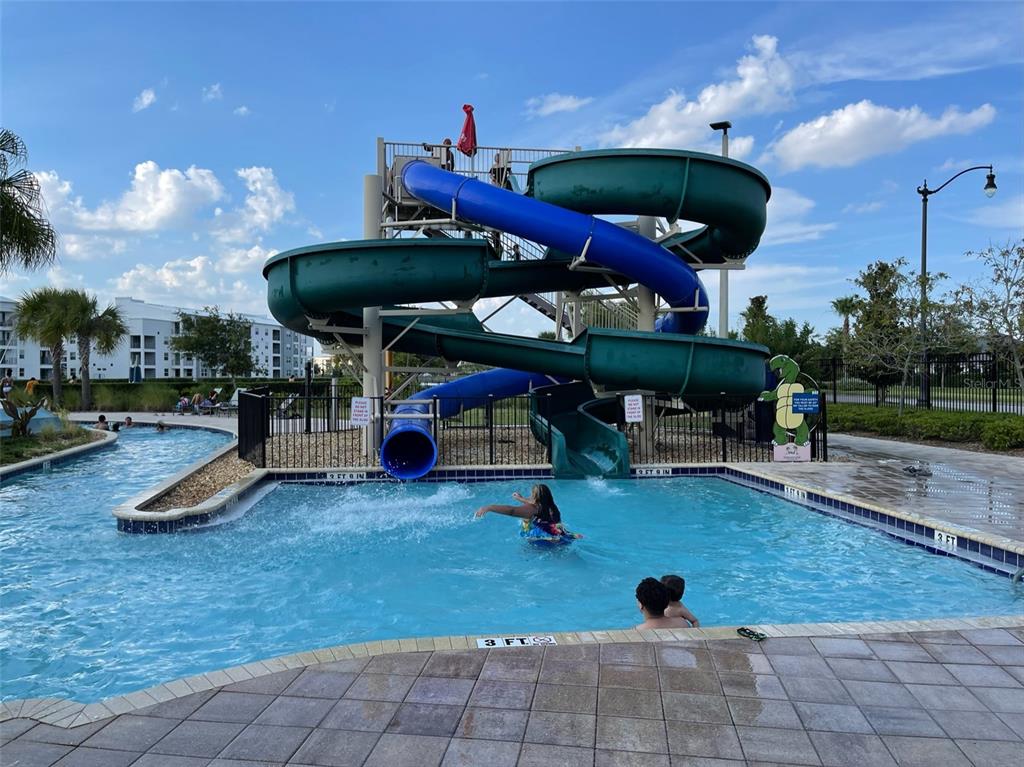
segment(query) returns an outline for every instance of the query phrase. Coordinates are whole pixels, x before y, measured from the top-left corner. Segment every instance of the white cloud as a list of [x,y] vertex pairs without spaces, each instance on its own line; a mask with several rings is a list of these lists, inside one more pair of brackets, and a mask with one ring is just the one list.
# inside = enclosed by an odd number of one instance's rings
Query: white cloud
[[60,243],[62,256],[75,261],[93,261],[126,253],[128,242],[122,238],[100,235],[68,233],[61,236]]
[[1018,194],[1009,198],[999,201],[992,201],[975,208],[970,214],[967,220],[973,224],[984,227],[1013,229],[1024,235],[1024,194]]
[[279,252],[274,249],[266,249],[258,245],[247,248],[228,248],[219,255],[216,264],[217,271],[233,274],[243,273],[251,275],[260,273],[265,260]]
[[543,117],[562,112],[573,112],[592,102],[593,97],[580,97],[553,92],[543,96],[530,98],[525,103],[528,115],[532,117]]
[[884,202],[876,200],[863,203],[848,203],[842,210],[843,214],[848,213],[862,214],[876,212],[884,207]]
[[154,231],[172,226],[182,221],[199,209],[220,199],[225,191],[212,171],[191,166],[186,170],[162,169],[153,161],[145,161],[135,166],[130,188],[116,201],[106,201],[93,210],[87,208],[80,197],[73,197],[71,183],[60,178],[54,170],[37,174],[44,199],[55,223],[65,222],[84,230],[129,231]]
[[151,106],[157,101],[157,97],[153,88],[146,88],[134,99],[132,109],[133,112],[138,112],[146,109]]
[[221,100],[223,96],[221,84],[218,82],[211,85],[202,87],[202,102],[208,102],[216,100]]
[[267,232],[287,214],[295,210],[294,195],[281,188],[276,179],[273,169],[266,167],[250,167],[237,170],[237,175],[245,181],[248,191],[244,206],[230,213],[223,213],[217,218],[225,221],[215,233],[219,240],[226,242],[242,242],[261,232]]
[[241,105],[232,111],[236,116],[247,117],[250,113],[250,109],[245,105]]
[[[672,92],[664,100],[651,106],[645,115],[624,125],[616,125],[601,137],[601,144],[628,147],[712,147],[708,123],[737,117],[742,114],[767,114],[790,107],[793,103],[794,75],[791,65],[778,53],[776,37],[756,36],[751,40],[752,52],[738,60],[735,79],[711,84],[702,89],[695,100],[688,100],[683,93]],[[749,136],[730,136],[730,156],[743,157],[752,150],[754,139]]]
[[835,229],[835,223],[809,223],[804,220],[812,211],[816,202],[791,189],[783,187],[774,187],[767,208],[767,226],[761,241],[762,246],[789,244],[820,239],[824,233]]
[[877,105],[868,100],[862,100],[798,125],[772,144],[766,155],[778,160],[783,170],[794,170],[808,166],[826,167],[849,167],[872,157],[896,152],[911,144],[939,136],[970,133],[988,124],[994,119],[996,110],[988,103],[966,113],[950,106],[936,119],[916,106],[898,109]]
[[130,295],[135,298],[152,302],[192,308],[200,308],[207,305],[217,305],[226,310],[267,315],[265,291],[252,284],[260,279],[257,274],[251,281],[242,279],[226,280],[218,275],[215,263],[205,256],[197,256],[192,258],[167,261],[161,265],[138,264],[108,282],[116,295]]
[[60,288],[74,288],[81,287],[85,281],[84,275],[69,272],[63,267],[59,265],[55,265],[47,270],[46,274],[47,284],[53,287]]

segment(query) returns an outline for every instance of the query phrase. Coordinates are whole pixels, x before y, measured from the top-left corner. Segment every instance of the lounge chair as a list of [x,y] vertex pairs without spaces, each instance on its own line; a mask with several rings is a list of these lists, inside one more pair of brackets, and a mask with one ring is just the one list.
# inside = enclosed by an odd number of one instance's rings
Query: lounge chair
[[239,406],[239,395],[247,390],[240,388],[236,388],[231,397],[227,402],[219,403],[216,407],[218,413],[228,414],[229,413],[237,413]]

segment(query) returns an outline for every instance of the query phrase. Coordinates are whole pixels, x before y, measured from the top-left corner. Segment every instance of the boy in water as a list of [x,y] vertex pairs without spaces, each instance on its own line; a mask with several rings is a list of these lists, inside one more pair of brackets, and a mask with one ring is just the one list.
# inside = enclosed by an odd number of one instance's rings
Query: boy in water
[[659,581],[650,577],[642,580],[635,590],[638,607],[644,618],[644,622],[636,626],[637,630],[668,628],[687,628],[688,625],[684,619],[676,617],[667,617],[665,611],[669,604],[669,590]]
[[661,582],[669,592],[670,601],[665,611],[667,617],[680,618],[689,622],[690,627],[699,627],[699,621],[681,602],[685,589],[685,580],[680,576],[671,574],[662,576]]

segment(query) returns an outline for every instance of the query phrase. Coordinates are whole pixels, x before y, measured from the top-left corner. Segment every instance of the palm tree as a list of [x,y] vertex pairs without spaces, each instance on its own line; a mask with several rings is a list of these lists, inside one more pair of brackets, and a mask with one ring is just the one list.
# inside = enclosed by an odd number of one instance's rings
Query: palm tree
[[839,315],[843,317],[842,335],[844,348],[849,344],[850,338],[850,317],[859,310],[861,304],[861,300],[859,296],[847,296],[835,299],[831,303],[833,310]]
[[25,269],[35,269],[52,263],[56,255],[57,235],[44,215],[42,199],[38,180],[32,172],[22,167],[28,157],[24,142],[9,129],[0,129],[0,221],[4,222],[0,228],[0,275],[17,265]]
[[49,287],[35,289],[22,296],[16,304],[15,332],[21,337],[34,339],[50,350],[52,369],[53,405],[59,405],[62,395],[62,365],[64,353],[65,339],[74,333],[74,324],[70,309],[72,305],[70,291]]
[[114,305],[109,305],[100,313],[96,297],[83,290],[68,290],[69,310],[72,319],[73,333],[76,337],[80,361],[81,395],[81,410],[91,409],[91,387],[90,358],[93,345],[99,354],[110,354],[119,346],[128,329],[121,313]]

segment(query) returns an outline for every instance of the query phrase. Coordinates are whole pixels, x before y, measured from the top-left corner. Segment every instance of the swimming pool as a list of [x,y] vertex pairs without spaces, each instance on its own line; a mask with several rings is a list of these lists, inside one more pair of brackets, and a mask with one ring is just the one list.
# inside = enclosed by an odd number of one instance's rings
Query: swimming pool
[[[77,680],[97,667],[106,667],[115,655],[132,652],[119,642],[132,630],[130,623],[119,628],[122,601],[128,568],[146,569],[146,563],[137,557],[125,536],[118,533],[111,512],[115,506],[231,441],[230,434],[206,430],[173,428],[159,435],[153,428],[141,427],[121,431],[113,446],[90,452],[47,470],[38,469],[5,480],[0,490],[0,682],[3,699],[31,696],[38,690],[78,693]],[[159,591],[159,584],[151,582],[146,589]],[[120,660],[132,662],[130,654]]]
[[18,610],[4,696],[65,695],[86,702],[187,675],[306,649],[371,639],[489,632],[528,632],[630,627],[639,621],[632,590],[641,577],[676,572],[688,578],[685,601],[705,625],[915,618],[1016,613],[1024,609],[1024,587],[951,558],[938,557],[871,531],[717,478],[682,478],[665,480],[550,481],[568,526],[587,538],[564,549],[540,550],[520,541],[517,522],[494,514],[474,522],[473,509],[487,502],[506,502],[513,490],[529,491],[529,484],[505,482],[471,484],[375,483],[345,486],[281,485],[236,521],[185,534],[136,536],[114,534],[106,511],[83,544],[69,551],[80,527],[62,526],[57,539],[30,554],[14,549],[20,571],[47,557],[70,560],[46,568],[46,583],[33,586],[45,610]]

